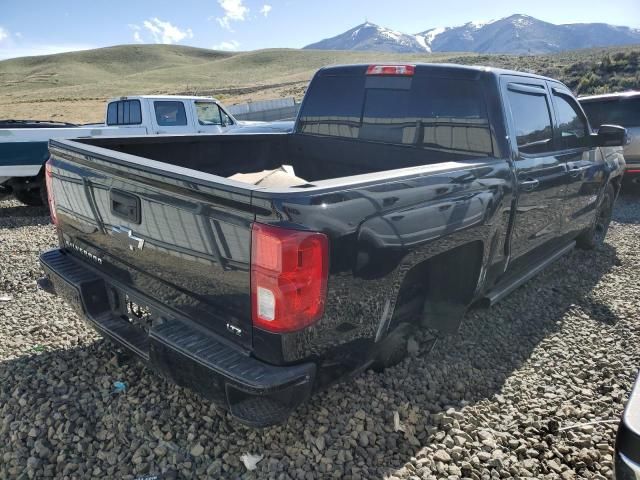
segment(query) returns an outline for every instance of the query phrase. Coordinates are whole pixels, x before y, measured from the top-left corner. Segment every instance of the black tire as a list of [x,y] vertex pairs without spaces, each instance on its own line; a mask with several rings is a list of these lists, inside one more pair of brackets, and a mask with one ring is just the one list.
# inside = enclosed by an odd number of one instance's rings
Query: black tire
[[406,325],[400,325],[384,339],[382,344],[376,354],[375,359],[371,365],[372,369],[377,372],[381,372],[385,369],[396,365],[402,361],[407,355],[408,330]]
[[48,201],[48,197],[46,183],[45,181],[42,181],[41,185],[39,189],[39,193],[42,205],[46,206],[48,210],[49,206]]
[[608,184],[597,208],[595,217],[593,223],[590,228],[578,236],[576,240],[576,246],[582,249],[590,250],[595,249],[603,245],[611,221],[615,196],[615,191],[613,185]]
[[624,176],[622,183],[622,191],[624,194],[628,194],[636,196],[640,194],[640,179],[634,177],[630,177]]
[[[42,206],[47,202],[44,202],[40,191],[45,189],[41,187],[35,187],[28,190],[19,190],[14,192],[14,196],[21,202],[29,206]],[[45,195],[46,198],[46,192]]]

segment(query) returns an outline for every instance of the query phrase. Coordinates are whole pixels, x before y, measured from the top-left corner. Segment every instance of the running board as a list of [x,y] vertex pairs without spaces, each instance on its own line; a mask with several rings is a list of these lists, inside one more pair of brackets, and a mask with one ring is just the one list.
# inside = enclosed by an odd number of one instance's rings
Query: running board
[[491,291],[485,295],[485,299],[488,300],[489,307],[496,304],[508,294],[525,283],[555,261],[570,251],[575,247],[576,242],[573,241],[547,258],[530,270],[521,275],[516,277],[511,281],[504,285],[498,285],[496,289]]

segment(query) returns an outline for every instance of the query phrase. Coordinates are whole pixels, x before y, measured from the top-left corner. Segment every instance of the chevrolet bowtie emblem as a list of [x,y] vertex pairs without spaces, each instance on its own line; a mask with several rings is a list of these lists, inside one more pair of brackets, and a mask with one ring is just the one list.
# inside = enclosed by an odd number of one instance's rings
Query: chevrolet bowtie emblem
[[142,251],[144,244],[144,239],[134,236],[132,230],[128,228],[120,226],[112,226],[112,232],[113,236],[120,241],[128,245],[129,249],[133,251],[137,249]]

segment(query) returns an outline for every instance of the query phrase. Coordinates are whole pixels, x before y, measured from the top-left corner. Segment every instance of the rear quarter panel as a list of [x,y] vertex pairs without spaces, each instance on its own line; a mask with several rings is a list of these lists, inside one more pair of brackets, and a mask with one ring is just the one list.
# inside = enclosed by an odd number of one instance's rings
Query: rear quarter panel
[[[258,214],[255,221],[323,232],[330,238],[330,272],[325,313],[319,322],[306,330],[281,337],[283,358],[277,360],[288,362],[307,357],[323,357],[325,363],[344,363],[345,358],[353,357],[356,366],[372,347],[380,331],[384,331],[393,315],[397,295],[404,276],[414,266],[438,254],[475,241],[483,242],[483,256],[478,291],[501,271],[505,261],[505,240],[510,218],[513,193],[511,171],[506,160],[486,160],[439,164],[422,168],[423,173],[368,183],[352,188],[334,187],[318,192],[304,191],[297,195],[255,191],[253,205],[264,210],[265,214]],[[268,355],[265,350],[273,339],[270,334],[254,330],[254,347],[258,355]]]

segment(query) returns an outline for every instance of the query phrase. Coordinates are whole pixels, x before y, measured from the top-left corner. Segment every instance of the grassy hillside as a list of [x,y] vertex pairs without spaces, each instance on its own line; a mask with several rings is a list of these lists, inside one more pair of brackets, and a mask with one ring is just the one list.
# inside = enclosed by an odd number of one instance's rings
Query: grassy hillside
[[580,93],[640,88],[639,62],[640,46],[585,50],[552,55],[532,56],[459,54],[412,54],[404,55],[367,52],[321,51],[274,49],[240,53],[230,53],[190,47],[163,45],[125,45],[86,51],[0,61],[0,117],[55,119],[83,122],[100,120],[103,115],[104,100],[114,96],[149,93],[194,93],[215,95],[229,103],[288,95],[301,96],[308,81],[315,70],[324,65],[360,62],[364,63],[401,61],[466,63],[532,71],[564,80],[571,88]]
[[400,57],[389,54],[354,52],[309,51],[280,49],[264,50],[233,54],[189,47],[158,45],[126,45],[82,52],[8,60],[0,62],[0,87],[4,93],[18,98],[45,99],[52,97],[60,98],[66,96],[87,98],[114,94],[118,95],[135,92],[171,92],[189,90],[227,90],[239,87],[271,85],[309,79],[313,72],[321,66],[329,64],[399,59],[418,61],[444,61],[451,55],[409,55]]
[[230,56],[226,53],[190,47],[168,45],[124,45],[91,50],[51,55],[20,58],[0,61],[0,83],[4,92],[19,92],[24,93],[53,87],[57,88],[94,83],[106,83],[115,81],[138,73],[185,65],[194,66],[203,63],[208,63]]

